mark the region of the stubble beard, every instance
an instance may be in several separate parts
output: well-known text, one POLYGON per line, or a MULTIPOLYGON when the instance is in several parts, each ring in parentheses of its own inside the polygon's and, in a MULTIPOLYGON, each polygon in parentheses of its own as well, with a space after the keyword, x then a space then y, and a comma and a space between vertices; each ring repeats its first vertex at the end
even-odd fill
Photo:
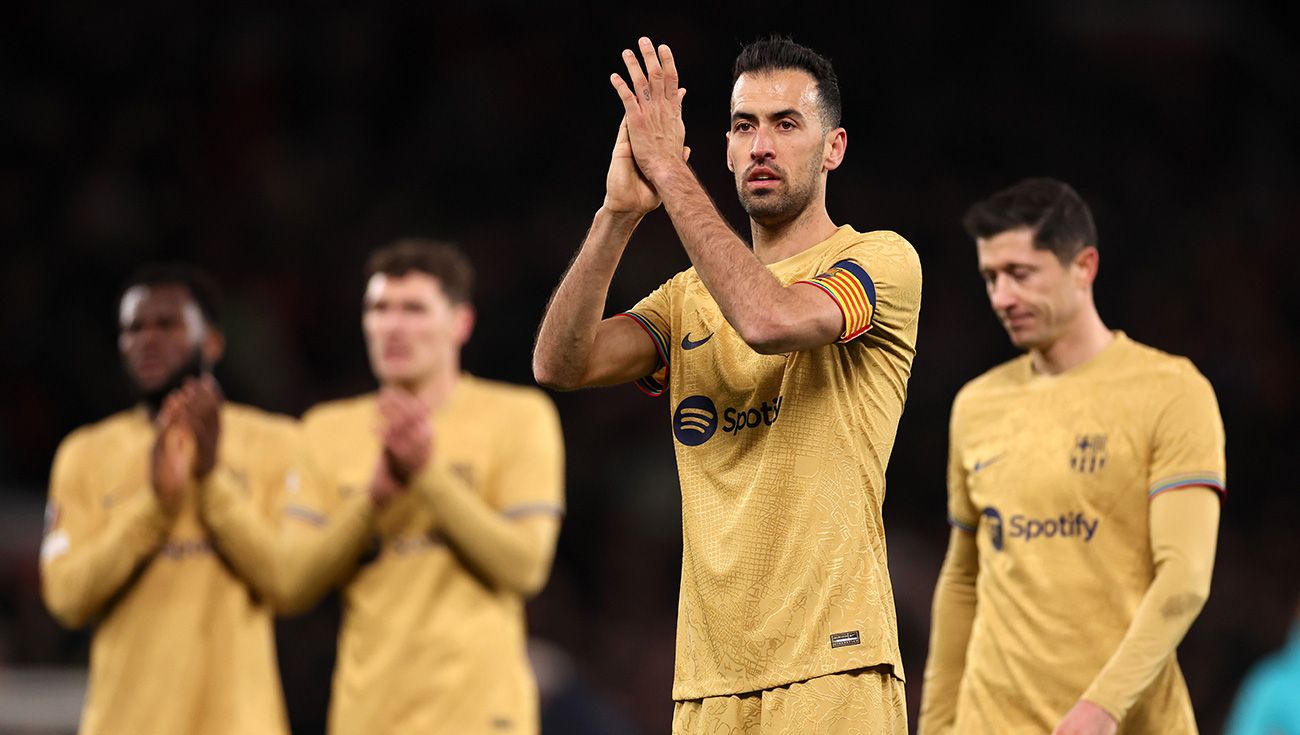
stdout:
POLYGON ((816 195, 820 161, 812 161, 803 184, 797 187, 784 175, 781 180, 784 187, 769 191, 753 192, 747 191, 745 179, 737 180, 737 193, 742 207, 753 221, 764 226, 778 226, 794 220, 806 210, 816 195))

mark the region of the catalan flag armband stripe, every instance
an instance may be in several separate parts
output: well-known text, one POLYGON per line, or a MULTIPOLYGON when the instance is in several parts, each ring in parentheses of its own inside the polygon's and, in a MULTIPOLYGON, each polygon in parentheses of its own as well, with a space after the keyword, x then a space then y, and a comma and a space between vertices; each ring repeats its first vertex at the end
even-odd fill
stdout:
POLYGON ((1227 492, 1224 482, 1218 474, 1210 472, 1203 473, 1191 473, 1165 478, 1153 484, 1147 493, 1149 500, 1165 492, 1193 487, 1206 487, 1215 491, 1219 496, 1221 500, 1226 499, 1227 492))
POLYGON ((835 263, 830 270, 811 279, 797 281, 819 287, 834 300, 844 316, 845 326, 838 343, 846 343, 870 330, 876 306, 876 292, 874 283, 865 270, 856 262, 846 259, 835 263))
POLYGON ((638 324, 652 340, 659 358, 659 364, 652 373, 636 380, 635 384, 640 390, 653 397, 657 397, 663 394, 667 387, 669 363, 667 338, 648 320, 635 312, 621 312, 615 316, 630 318, 638 324))

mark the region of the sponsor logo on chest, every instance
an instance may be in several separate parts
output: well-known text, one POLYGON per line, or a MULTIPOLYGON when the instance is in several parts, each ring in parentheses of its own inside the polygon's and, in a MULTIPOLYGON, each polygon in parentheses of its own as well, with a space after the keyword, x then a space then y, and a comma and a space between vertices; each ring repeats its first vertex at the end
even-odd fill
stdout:
POLYGON ((981 511, 982 525, 987 528, 991 544, 995 550, 1002 551, 1009 539, 1025 543, 1053 539, 1085 543, 1090 543, 1098 530, 1100 519, 1081 512, 1068 512, 1053 516, 1039 517, 1020 513, 1012 514, 1004 520, 1003 514, 996 507, 990 506, 981 511))
POLYGON ((783 400, 780 395, 756 405, 727 407, 720 414, 712 398, 702 395, 685 397, 678 405, 673 415, 673 430, 675 438, 685 446, 699 446, 710 440, 720 427, 725 435, 736 436, 743 431, 761 429, 772 426, 778 420, 783 400))

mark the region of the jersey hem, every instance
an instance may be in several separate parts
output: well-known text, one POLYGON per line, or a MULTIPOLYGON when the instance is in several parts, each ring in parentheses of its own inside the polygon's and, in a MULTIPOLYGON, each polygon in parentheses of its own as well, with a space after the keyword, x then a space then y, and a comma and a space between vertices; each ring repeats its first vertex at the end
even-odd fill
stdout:
POLYGON ((888 674, 901 682, 905 682, 902 666, 895 660, 878 660, 873 662, 850 662, 837 666, 830 666, 823 670, 817 668, 805 675, 793 677, 775 677, 758 681, 752 684, 734 685, 729 686, 722 682, 718 682, 712 685, 703 685, 693 689, 682 689, 675 685, 672 694, 672 699, 677 702, 698 700, 723 696, 734 696, 757 692, 765 691, 830 675, 847 673, 865 669, 889 667, 888 674))

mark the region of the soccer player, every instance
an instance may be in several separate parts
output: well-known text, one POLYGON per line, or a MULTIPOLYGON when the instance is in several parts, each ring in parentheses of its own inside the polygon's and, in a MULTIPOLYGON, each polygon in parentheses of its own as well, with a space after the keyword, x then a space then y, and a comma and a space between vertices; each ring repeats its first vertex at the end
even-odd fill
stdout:
POLYGON ((159 265, 142 268, 129 282, 120 300, 120 348, 125 368, 140 398, 136 407, 75 431, 63 441, 54 460, 41 561, 42 589, 46 605, 59 622, 71 628, 94 623, 88 691, 80 728, 82 734, 111 733, 275 734, 288 732, 275 656, 272 621, 277 584, 265 533, 274 523, 283 489, 291 481, 296 432, 291 420, 223 401, 210 370, 223 353, 224 339, 217 325, 217 294, 211 279, 189 265, 159 265))
POLYGON ((362 323, 378 392, 316 406, 304 416, 303 427, 312 477, 286 507, 286 542, 301 553, 286 560, 288 595, 300 607, 334 584, 343 583, 344 608, 328 727, 336 735, 383 733, 537 733, 539 717, 536 686, 526 657, 524 599, 540 591, 548 576, 563 509, 563 445, 557 416, 549 399, 539 390, 485 380, 461 371, 459 354, 473 327, 470 263, 449 245, 409 239, 379 250, 370 257, 362 323))
POLYGON ((840 124, 840 90, 830 61, 789 39, 774 37, 746 45, 735 62, 726 155, 739 197, 751 220, 752 250, 727 226, 687 164, 678 75, 670 48, 639 39, 644 71, 632 50, 623 52, 629 79, 611 78, 625 108, 609 170, 604 204, 548 308, 535 348, 534 369, 538 381, 564 390, 634 381, 653 396, 667 392, 682 493, 684 548, 673 697, 675 733, 819 732, 906 733, 903 676, 881 514, 885 471, 902 411, 913 358, 921 291, 918 255, 902 237, 890 231, 860 232, 834 223, 824 205, 827 177, 843 161, 848 137, 840 124), (694 267, 673 277, 627 312, 602 320, 610 280, 635 226, 662 202, 694 267))
POLYGON ((1188 360, 1147 347, 1103 325, 1091 292, 1098 270, 1097 236, 1090 210, 1070 185, 1051 179, 1028 179, 973 205, 964 218, 993 310, 1024 355, 990 370, 961 389, 952 408, 948 481, 951 540, 935 593, 930 651, 923 692, 920 731, 925 735, 944 733, 1195 733, 1196 723, 1174 651, 1208 596, 1224 478, 1224 433, 1212 387, 1188 360))

